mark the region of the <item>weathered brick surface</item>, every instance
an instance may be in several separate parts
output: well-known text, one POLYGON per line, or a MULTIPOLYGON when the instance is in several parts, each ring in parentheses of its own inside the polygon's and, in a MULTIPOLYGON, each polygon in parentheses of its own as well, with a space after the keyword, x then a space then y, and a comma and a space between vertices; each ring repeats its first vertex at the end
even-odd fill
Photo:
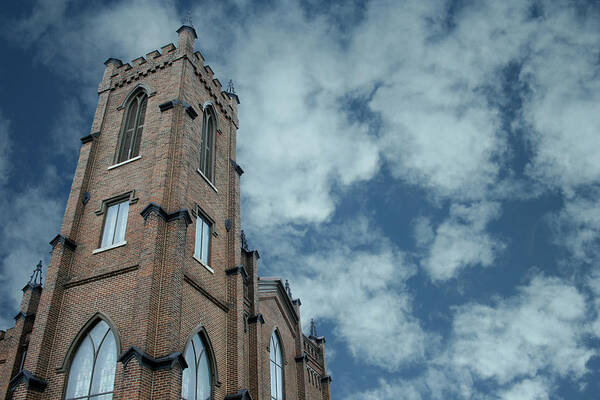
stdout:
MULTIPOLYGON (((236 161, 237 97, 224 92, 199 53, 193 53, 194 33, 189 29, 182 29, 177 47, 168 45, 124 65, 117 60, 109 59, 99 89, 99 101, 88 139, 83 141, 59 237, 53 241, 53 250, 43 291, 25 292, 22 311, 36 316, 21 319, 0 338, 0 396, 15 399, 59 399, 64 397, 70 364, 79 343, 98 317, 105 319, 111 326, 117 339, 119 356, 134 345, 155 360, 173 353, 182 353, 191 337, 201 331, 207 342, 214 374, 213 398, 218 400, 247 388, 255 399, 270 400, 269 337, 278 328, 285 351, 285 399, 321 399, 322 392, 309 387, 306 378, 307 364, 302 358, 305 338, 301 331, 298 307, 292 304, 280 280, 258 280, 258 252, 241 249, 240 176, 230 159, 236 161), (149 96, 138 159, 113 167, 126 111, 124 105, 135 90, 145 90, 149 96), (119 196, 130 202, 124 246, 99 252, 107 202, 119 196), (211 183, 199 172, 202 113, 205 106, 213 107, 218 119, 215 147, 214 176, 211 183), (208 263, 211 271, 194 258, 196 217, 198 208, 214 222, 208 263), (34 391, 24 380, 10 392, 7 382, 19 372, 20 351, 29 345, 24 368, 48 384, 43 392, 34 391), (141 212, 152 202, 160 207, 142 217, 141 212), (159 105, 176 100, 174 107, 160 112, 159 105), (190 106, 199 115, 192 119, 190 106), (179 218, 165 218, 179 211, 179 218)), ((117 362, 114 399, 176 399, 180 397, 182 372, 178 362, 166 369, 153 370, 133 357, 127 363, 117 362)), ((311 366, 326 376, 325 363, 311 366)))

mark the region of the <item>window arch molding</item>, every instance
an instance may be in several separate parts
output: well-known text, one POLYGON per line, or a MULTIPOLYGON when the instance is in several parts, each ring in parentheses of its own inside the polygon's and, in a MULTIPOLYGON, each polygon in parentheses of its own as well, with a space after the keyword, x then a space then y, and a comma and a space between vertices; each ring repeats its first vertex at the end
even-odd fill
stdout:
POLYGON ((130 90, 121 103, 117 108, 117 110, 124 109, 129 102, 131 98, 135 96, 139 91, 143 91, 146 93, 147 97, 151 97, 155 95, 156 91, 146 84, 144 83, 139 83, 130 90))
POLYGON ((269 368, 270 374, 269 374, 271 381, 273 377, 271 365, 273 363, 272 358, 272 340, 274 336, 277 340, 280 354, 281 358, 281 397, 273 397, 273 385, 272 381, 270 387, 271 389, 271 395, 268 399, 274 399, 279 400, 285 398, 285 375, 286 355, 285 348, 283 344, 283 340, 279 328, 275 326, 269 338, 269 368))
POLYGON ((195 335, 199 335, 204 342, 206 349, 208 353, 208 359, 211 370, 212 380, 213 385, 220 387, 221 383, 218 378, 218 368, 216 362, 216 358, 214 348, 211 341, 207 331, 203 325, 198 325, 186 339, 183 349, 182 354, 184 354, 187 347, 192 340, 195 335))
POLYGON ((80 330, 72 341, 66 353, 61 365, 57 370, 58 373, 64 373, 69 371, 73 359, 77 350, 89 332, 94 328, 96 324, 102 321, 106 322, 114 336, 117 349, 117 357, 122 354, 122 349, 121 345, 120 334, 116 325, 109 317, 102 313, 98 312, 92 316, 80 330))
POLYGON ((215 172, 217 144, 217 134, 220 130, 218 115, 214 106, 211 102, 207 102, 202 105, 202 122, 200 140, 200 157, 198 170, 209 182, 214 183, 215 177, 214 178, 215 172))
MULTIPOLYGON (((214 388, 219 387, 223 384, 219 381, 218 374, 218 367, 216 361, 215 351, 207 331, 205 327, 201 324, 194 329, 193 329, 184 342, 183 350, 181 354, 185 357, 186 351, 192 343, 192 341, 195 337, 199 337, 205 349, 210 372, 211 396, 214 396, 214 388)), ((181 371, 183 375, 185 370, 181 371)), ((189 363, 186 358, 186 363, 189 363)))
POLYGON ((221 129, 216 106, 210 101, 200 104, 200 106, 203 112, 208 109, 212 112, 213 116, 215 119, 215 131, 220 131, 221 129))

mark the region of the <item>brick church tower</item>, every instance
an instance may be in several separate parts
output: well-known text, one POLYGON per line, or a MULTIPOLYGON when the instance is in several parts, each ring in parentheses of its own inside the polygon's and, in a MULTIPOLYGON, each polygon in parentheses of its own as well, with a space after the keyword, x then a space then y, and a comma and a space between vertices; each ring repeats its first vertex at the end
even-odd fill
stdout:
POLYGON ((178 47, 170 44, 125 64, 110 57, 98 89, 99 99, 90 134, 82 138, 81 150, 60 232, 51 242, 52 254, 43 289, 40 264, 26 287, 14 328, 0 332, 0 398, 41 400, 52 399, 183 399, 330 400, 324 338, 319 336, 312 322, 309 336, 303 334, 300 321, 300 299, 294 299, 288 284, 277 278, 258 278, 258 251, 249 249, 241 227, 240 204, 240 179, 243 171, 236 161, 238 95, 224 90, 199 52, 194 52, 195 28, 185 25, 178 30, 178 47))

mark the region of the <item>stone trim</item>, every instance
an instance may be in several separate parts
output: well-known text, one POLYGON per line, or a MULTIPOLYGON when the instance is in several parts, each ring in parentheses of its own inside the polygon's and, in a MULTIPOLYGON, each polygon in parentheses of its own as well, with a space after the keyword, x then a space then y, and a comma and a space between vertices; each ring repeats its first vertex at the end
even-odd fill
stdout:
POLYGON ((295 361, 298 362, 307 361, 307 357, 305 354, 300 356, 295 357, 295 361))
POLYGON ((179 35, 182 31, 189 31, 193 34, 195 39, 197 39, 197 35, 195 29, 192 27, 187 25, 183 25, 176 31, 179 35))
POLYGON ((224 93, 231 98, 235 100, 238 105, 240 104, 240 101, 238 95, 234 93, 230 93, 230 92, 225 91, 221 93, 224 93))
POLYGON ((332 379, 330 375, 326 375, 322 377, 321 376, 321 381, 324 383, 331 383, 332 381, 332 379))
POLYGON ((27 319, 28 318, 35 317, 36 314, 34 313, 25 313, 21 311, 14 317, 15 321, 17 321, 21 318, 27 319))
POLYGON ((230 163, 231 163, 235 170, 238 174, 240 177, 244 172, 244 171, 238 163, 232 159, 230 159, 230 163))
POLYGON ((120 59, 112 58, 112 57, 108 59, 104 62, 104 65, 108 66, 108 64, 112 64, 111 63, 116 65, 119 66, 123 65, 122 61, 120 59))
POLYGON ((218 307, 227 313, 229 310, 229 306, 224 303, 211 294, 204 288, 190 277, 184 273, 184 281, 191 285, 193 288, 205 296, 209 300, 215 304, 218 307))
POLYGON ((30 289, 33 290, 37 290, 41 291, 42 289, 42 284, 35 284, 27 283, 22 289, 23 293, 24 292, 30 289))
POLYGON ((101 280, 107 278, 116 276, 134 271, 140 268, 138 264, 133 266, 127 267, 112 271, 108 271, 103 273, 83 278, 68 282, 64 286, 64 288, 67 289, 71 288, 85 284, 101 280))
POLYGON ((159 106, 160 111, 163 112, 173 108, 177 105, 180 104, 182 105, 186 112, 191 118, 192 120, 196 118, 198 115, 196 111, 191 105, 186 102, 182 100, 180 100, 174 99, 161 104, 159 106))
MULTIPOLYGON (((102 215, 105 212, 109 205, 111 205, 125 201, 129 198, 129 205, 136 204, 140 197, 136 197, 136 190, 134 189, 124 193, 105 199, 101 201, 98 209, 93 212, 98 216, 102 215)), ((130 163, 130 160, 125 161, 130 163)), ((120 165, 124 163, 122 163, 115 165, 120 165)))
POLYGON ((59 242, 66 248, 74 252, 77 246, 75 242, 68 238, 60 234, 57 234, 49 243, 52 247, 53 251, 55 247, 59 242))
POLYGON ((227 275, 232 275, 241 274, 244 280, 246 280, 248 278, 248 274, 244 266, 242 265, 238 265, 238 266, 228 269, 225 271, 227 275))
POLYGON ((28 371, 23 369, 14 377, 10 381, 10 390, 13 391, 18 387, 21 382, 25 382, 26 388, 36 392, 42 393, 47 386, 47 382, 28 371))
POLYGON ((118 360, 123 363, 125 368, 132 358, 136 358, 139 364, 153 371, 159 370, 172 369, 177 362, 182 370, 188 367, 187 363, 182 353, 180 352, 174 352, 166 356, 158 358, 154 358, 144 352, 136 346, 132 346, 122 354, 118 360))
POLYGON ((247 389, 243 389, 233 394, 227 395, 224 400, 252 400, 252 397, 247 389))
POLYGON ((100 136, 100 132, 95 132, 81 138, 80 139, 81 143, 83 144, 91 142, 96 138, 100 136))
POLYGON ((180 219, 183 219, 186 224, 186 227, 190 225, 192 221, 190 214, 187 209, 179 210, 169 214, 159 205, 155 203, 149 203, 140 213, 146 221, 146 219, 151 213, 155 213, 167 222, 169 222, 180 219))
POLYGON ((265 322, 265 320, 262 314, 260 313, 257 314, 249 317, 248 318, 248 323, 251 324, 258 322, 259 322, 262 324, 266 323, 265 322))

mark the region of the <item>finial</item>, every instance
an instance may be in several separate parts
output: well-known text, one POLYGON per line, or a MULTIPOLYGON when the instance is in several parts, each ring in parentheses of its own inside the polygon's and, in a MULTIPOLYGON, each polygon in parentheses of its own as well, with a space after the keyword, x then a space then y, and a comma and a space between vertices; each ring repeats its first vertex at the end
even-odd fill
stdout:
POLYGON ((317 337, 317 332, 316 327, 314 321, 315 320, 311 318, 310 327, 310 336, 313 337, 317 337))
POLYGON ((191 10, 188 10, 185 16, 182 21, 182 24, 186 26, 193 27, 192 20, 192 14, 191 10))
POLYGON ((230 79, 228 83, 228 85, 227 92, 231 94, 235 94, 235 90, 234 85, 232 80, 230 79))
POLYGON ((31 286, 41 286, 42 282, 42 261, 40 260, 33 272, 28 283, 31 286))
POLYGON ((241 246, 244 250, 248 251, 248 245, 245 233, 242 229, 240 234, 241 238, 241 246))
POLYGON ((288 295, 290 298, 291 300, 292 296, 292 293, 290 287, 289 282, 286 278, 285 287, 286 291, 288 295))

